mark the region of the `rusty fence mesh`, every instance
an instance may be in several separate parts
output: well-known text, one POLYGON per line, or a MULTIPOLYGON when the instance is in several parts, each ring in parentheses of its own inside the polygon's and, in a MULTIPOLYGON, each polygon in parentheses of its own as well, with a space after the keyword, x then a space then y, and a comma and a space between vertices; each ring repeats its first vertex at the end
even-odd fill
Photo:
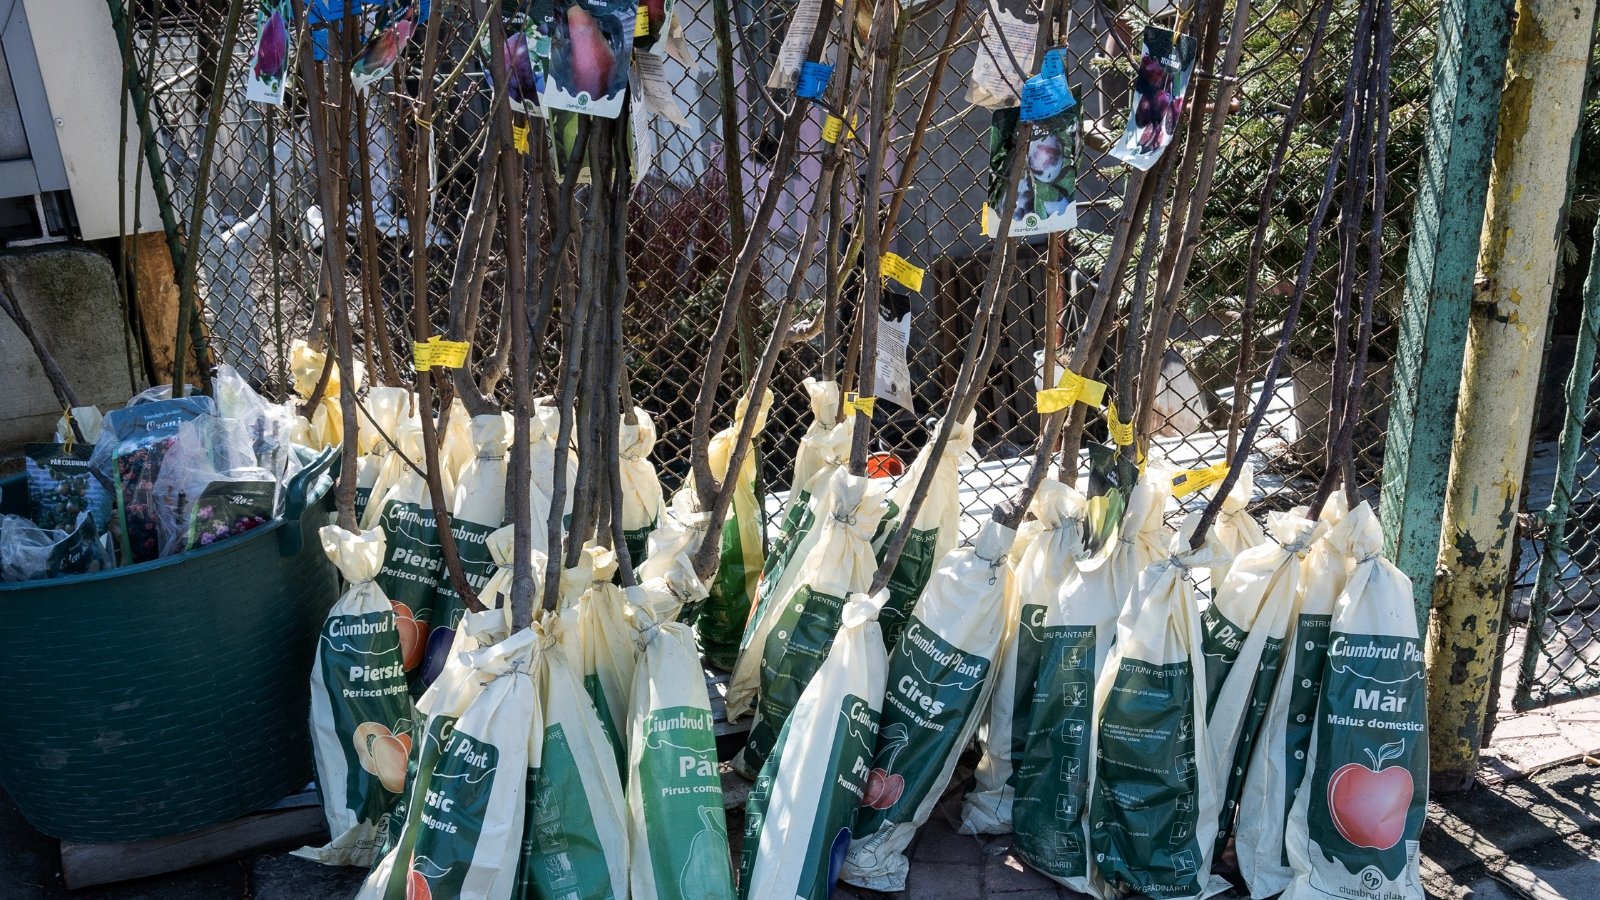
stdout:
MULTIPOLYGON (((227 0, 138 0, 129 5, 142 72, 153 89, 167 167, 182 211, 192 199, 202 126, 213 90, 227 91, 206 206, 198 287, 214 353, 281 398, 287 391, 285 347, 316 319, 320 249, 330 235, 349 241, 347 280, 360 353, 370 372, 407 374, 407 359, 382 360, 381 328, 390 348, 409 348, 411 244, 396 171, 415 138, 408 98, 416 93, 415 43, 396 77, 376 85, 360 112, 367 150, 350 156, 370 173, 371 192, 353 191, 350 220, 326 231, 315 193, 311 146, 297 77, 282 108, 247 102, 242 86, 253 31, 251 3, 227 80, 211 84, 227 0)), ((689 420, 730 252, 722 110, 735 111, 745 218, 772 177, 782 178, 776 226, 759 266, 746 340, 758 353, 798 242, 820 167, 820 111, 805 130, 795 172, 770 172, 785 93, 764 88, 793 3, 733 0, 733 103, 720 96, 712 0, 679 0, 676 9, 698 68, 665 61, 686 124, 651 116, 633 119, 650 153, 630 200, 628 334, 632 397, 658 418, 661 437, 654 454, 669 493, 687 473, 689 420)), ((885 178, 897 181, 911 133, 930 90, 937 101, 890 249, 928 271, 922 290, 889 301, 910 305, 912 410, 879 403, 877 448, 910 463, 950 395, 992 246, 978 225, 988 180, 990 112, 964 100, 980 23, 995 3, 922 3, 905 39, 910 64, 900 80, 885 178), (959 46, 937 84, 930 62, 954 15, 959 46)), ((1184 466, 1220 461, 1239 350, 1237 320, 1261 186, 1305 50, 1315 5, 1304 0, 1254 3, 1237 88, 1197 254, 1163 363, 1158 436, 1165 453, 1184 466)), ((1068 80, 1082 110, 1077 228, 1061 235, 1060 268, 1046 266, 1048 237, 1029 238, 1018 252, 1016 281, 1004 305, 1005 339, 978 408, 978 439, 963 469, 963 505, 977 514, 1020 477, 1040 422, 1032 407, 1047 335, 1046 294, 1058 278, 1065 301, 1054 338, 1071 346, 1102 267, 1123 187, 1122 167, 1105 152, 1129 116, 1132 62, 1116 50, 1115 17, 1104 0, 1074 0, 1065 30, 1068 80)), ((1421 167, 1436 21, 1432 2, 1401 0, 1396 4, 1388 220, 1377 333, 1356 470, 1358 483, 1375 499, 1407 236, 1421 167)), ((1256 500, 1265 509, 1305 503, 1324 465, 1337 252, 1327 241, 1294 347, 1293 369, 1258 447, 1256 500)), ((1303 247, 1305 225, 1329 160, 1350 54, 1355 8, 1338 3, 1323 60, 1284 172, 1263 266, 1259 353, 1246 363, 1255 382, 1266 362, 1303 247)), ((465 59, 433 131, 438 160, 427 264, 436 328, 446 323, 446 298, 487 127, 488 83, 472 41, 479 23, 470 4, 433 2, 444 23, 448 60, 465 59)), ((823 367, 819 341, 786 349, 774 387, 777 400, 760 443, 762 483, 771 491, 787 488, 794 447, 811 418, 800 382, 823 367)), ((476 361, 498 345, 504 251, 495 232, 481 289, 476 361)), ((724 426, 742 384, 736 347, 722 389, 717 427, 724 426)), ((1137 35, 1145 17, 1130 5, 1121 15, 1137 35)), ((820 262, 807 275, 814 297, 824 288, 820 262)), ((370 28, 382 5, 363 7, 361 27, 370 28)), ((1095 371, 1109 382, 1114 353, 1108 352, 1095 371)), ((846 172, 865 170, 859 143, 846 172)), ((846 209, 862 186, 853 178, 846 209)))

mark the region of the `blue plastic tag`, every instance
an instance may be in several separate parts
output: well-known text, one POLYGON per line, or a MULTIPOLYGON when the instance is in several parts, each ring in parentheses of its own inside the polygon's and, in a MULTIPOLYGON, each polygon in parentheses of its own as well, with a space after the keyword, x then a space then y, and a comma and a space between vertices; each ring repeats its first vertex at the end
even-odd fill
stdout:
POLYGON ((796 91, 798 97, 816 100, 821 99, 822 95, 831 79, 833 69, 832 65, 811 61, 804 61, 801 66, 796 91))
POLYGON ((1024 83, 1021 93, 1020 120, 1030 122, 1050 118, 1058 115, 1077 104, 1066 81, 1063 49, 1057 48, 1046 52, 1040 73, 1030 78, 1024 83))

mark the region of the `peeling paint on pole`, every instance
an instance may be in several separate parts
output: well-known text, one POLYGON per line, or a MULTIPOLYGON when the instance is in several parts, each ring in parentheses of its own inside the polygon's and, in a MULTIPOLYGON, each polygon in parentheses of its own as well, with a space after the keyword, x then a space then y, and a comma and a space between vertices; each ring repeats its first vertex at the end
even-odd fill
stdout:
POLYGON ((1472 303, 1441 531, 1429 663, 1429 709, 1432 783, 1441 790, 1466 787, 1474 777, 1489 691, 1497 661, 1497 638, 1511 571, 1516 515, 1534 415, 1571 173, 1573 138, 1579 124, 1597 0, 1521 0, 1511 41, 1482 244, 1480 290, 1472 303))
POLYGON ((1435 580, 1443 502, 1450 462, 1450 443, 1475 274, 1515 0, 1441 0, 1426 161, 1413 218, 1384 464, 1381 511, 1385 532, 1385 554, 1413 580, 1420 624, 1424 622, 1435 580))

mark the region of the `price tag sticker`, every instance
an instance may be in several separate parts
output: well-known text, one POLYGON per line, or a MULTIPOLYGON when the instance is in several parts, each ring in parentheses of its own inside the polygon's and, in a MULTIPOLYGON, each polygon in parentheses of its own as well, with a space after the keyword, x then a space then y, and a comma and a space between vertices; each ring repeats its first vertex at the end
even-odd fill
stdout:
POLYGON ((876 397, 862 397, 856 392, 847 392, 844 399, 844 408, 847 415, 853 415, 860 412, 870 417, 874 412, 876 397))
POLYGON ((818 62, 806 61, 801 64, 796 92, 796 96, 816 100, 821 98, 831 79, 833 72, 833 66, 818 62))
POLYGON ((883 253, 880 263, 882 276, 892 280, 915 292, 921 293, 925 271, 915 266, 896 253, 883 253))
POLYGON ((413 342, 414 364, 417 371, 424 371, 435 367, 448 368, 461 368, 465 366, 470 347, 468 342, 446 341, 437 335, 424 342, 413 342))
MULTIPOLYGON (((823 124, 822 137, 825 143, 832 144, 837 143, 843 130, 843 121, 840 117, 830 114, 825 119, 823 124)), ((853 115, 848 137, 854 138, 857 118, 853 115)))
POLYGON ((1172 479, 1173 493, 1174 499, 1182 499, 1223 480, 1229 471, 1229 465, 1224 462, 1200 469, 1190 470, 1180 470, 1174 473, 1172 479))
POLYGON ((529 138, 530 130, 530 126, 524 125, 512 124, 512 133, 514 148, 517 153, 525 155, 530 152, 530 143, 529 138))
POLYGON ((634 37, 636 38, 649 36, 651 29, 650 15, 647 6, 642 4, 637 7, 634 31, 634 37))
POLYGON ((1057 387, 1038 392, 1036 396, 1036 409, 1041 414, 1051 414, 1068 408, 1075 403, 1083 403, 1097 406, 1102 403, 1107 387, 1104 383, 1092 380, 1068 370, 1064 370, 1057 387))

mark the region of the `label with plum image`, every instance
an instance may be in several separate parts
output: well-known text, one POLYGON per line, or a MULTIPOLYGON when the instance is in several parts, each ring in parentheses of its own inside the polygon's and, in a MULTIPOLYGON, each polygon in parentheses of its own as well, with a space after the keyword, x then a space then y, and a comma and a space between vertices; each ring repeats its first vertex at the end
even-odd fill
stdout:
MULTIPOLYGON (((831 776, 832 780, 820 788, 815 814, 811 819, 803 870, 795 886, 795 896, 811 898, 829 896, 852 839, 852 823, 872 790, 884 780, 881 771, 870 767, 879 731, 880 716, 863 697, 845 693, 837 711, 838 721, 830 735, 796 734, 786 725, 756 780, 750 794, 740 861, 742 885, 750 884, 760 847, 760 840, 771 805, 774 781, 783 763, 785 750, 791 741, 831 740, 826 768, 801 775, 831 776)), ((790 803, 798 802, 798 796, 790 796, 790 803)))
POLYGON ((560 723, 545 728, 540 766, 530 770, 526 802, 527 814, 517 879, 519 896, 608 900, 612 899, 610 870, 606 860, 605 849, 595 825, 581 774, 560 723))
POLYGON ((1418 841, 1426 812, 1428 750, 1426 728, 1426 678, 1422 643, 1413 637, 1333 633, 1328 647, 1322 697, 1317 712, 1315 767, 1307 779, 1309 833, 1313 847, 1311 885, 1335 896, 1382 898, 1416 878, 1418 841))
POLYGON ((1083 824, 1089 774, 1095 760, 1091 757, 1092 702, 1096 672, 1096 629, 1092 625, 1042 628, 1043 646, 1049 649, 1038 667, 1037 687, 1032 694, 1033 725, 1024 737, 1026 747, 1016 773, 1019 790, 1015 796, 1013 816, 1016 852, 1035 867, 1056 878, 1079 878, 1087 875, 1087 857, 1083 824))
MULTIPOLYGON (((1282 761, 1285 783, 1283 816, 1286 822, 1295 802, 1297 789, 1304 781, 1322 683, 1330 632, 1331 615, 1300 615, 1293 633, 1292 665, 1283 675, 1292 679, 1289 697, 1288 719, 1284 733, 1284 757, 1282 761)), ((1280 865, 1286 867, 1290 865, 1286 846, 1281 850, 1280 865)))
MULTIPOLYGON (((378 822, 388 811, 405 784, 408 759, 412 747, 411 720, 413 712, 402 665, 399 638, 394 617, 385 611, 356 615, 337 615, 326 618, 320 638, 318 662, 330 703, 336 735, 346 736, 346 771, 343 804, 365 821, 378 822)), ((324 793, 337 788, 333 785, 322 785, 324 793)))
POLYGON ((1161 665, 1130 658, 1122 660, 1098 718, 1097 783, 1090 812, 1091 844, 1101 875, 1115 886, 1157 898, 1199 896, 1204 853, 1195 835, 1198 816, 1198 785, 1196 727, 1194 712, 1195 672, 1188 661, 1161 665))
MULTIPOLYGON (((883 788, 876 790, 870 785, 857 822, 858 834, 889 834, 895 825, 911 821, 924 797, 937 787, 945 760, 960 749, 955 746, 967 718, 977 714, 977 702, 992 661, 967 653, 945 640, 914 614, 890 658, 875 767, 883 772, 883 788)), ((862 851, 868 853, 876 847, 870 839, 862 851)))

